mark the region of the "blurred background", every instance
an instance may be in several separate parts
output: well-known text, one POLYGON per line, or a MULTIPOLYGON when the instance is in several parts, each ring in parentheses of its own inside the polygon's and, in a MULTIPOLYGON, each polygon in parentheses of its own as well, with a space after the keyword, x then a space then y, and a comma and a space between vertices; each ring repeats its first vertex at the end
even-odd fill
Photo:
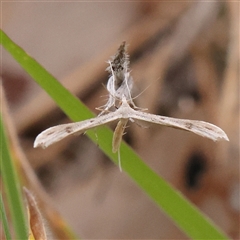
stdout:
MULTIPOLYGON (((187 132, 161 127, 142 128, 131 123, 124 138, 151 168, 167 180, 207 215, 227 234, 234 239, 239 239, 239 71, 239 3, 228 1, 193 1, 175 2, 167 1, 151 2, 147 1, 137 2, 124 1, 98 2, 19 2, 3 1, 1 5, 1 25, 6 34, 39 62, 68 89, 77 96, 93 111, 98 114, 95 108, 105 104, 107 91, 103 86, 108 78, 106 61, 116 52, 122 41, 127 41, 132 76, 134 80, 134 93, 136 106, 147 108, 150 113, 174 117, 208 121, 221 127, 228 135, 230 142, 216 143, 187 132)), ((58 212, 81 238, 94 239, 188 239, 154 204, 135 184, 128 176, 123 173, 84 135, 67 139, 47 149, 33 149, 33 142, 38 133, 50 126, 70 121, 43 91, 3 49, 2 55, 2 80, 10 110, 10 115, 14 123, 28 168, 27 175, 33 169, 37 176, 32 182, 35 195, 48 225, 55 219, 48 216, 49 212, 58 212)), ((57 226, 51 234, 63 239, 57 226)))

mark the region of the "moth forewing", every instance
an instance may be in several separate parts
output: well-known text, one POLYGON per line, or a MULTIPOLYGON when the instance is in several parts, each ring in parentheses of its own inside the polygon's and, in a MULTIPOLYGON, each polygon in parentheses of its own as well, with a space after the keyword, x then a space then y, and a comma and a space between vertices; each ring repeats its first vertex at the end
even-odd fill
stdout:
POLYGON ((229 140, 225 132, 220 128, 212 124, 202 121, 184 119, 180 119, 161 116, 134 110, 134 113, 132 110, 129 117, 139 120, 152 123, 180 129, 195 133, 196 134, 210 139, 214 141, 224 140, 229 141, 229 140))
MULTIPOLYGON (((49 128, 39 134, 36 138, 34 142, 34 148, 39 147, 46 148, 56 142, 57 142, 70 135, 73 134, 73 130, 75 127, 75 125, 73 125, 77 123, 68 123, 70 124, 65 124, 52 127, 49 128)), ((81 133, 80 131, 79 134, 81 133)))
POLYGON ((45 148, 59 141, 64 138, 74 134, 80 134, 84 132, 97 126, 100 126, 105 124, 116 120, 119 119, 118 115, 114 112, 112 112, 107 114, 79 122, 73 123, 64 124, 52 127, 47 129, 39 134, 36 138, 34 142, 34 146, 35 148, 41 146, 39 147, 45 148))

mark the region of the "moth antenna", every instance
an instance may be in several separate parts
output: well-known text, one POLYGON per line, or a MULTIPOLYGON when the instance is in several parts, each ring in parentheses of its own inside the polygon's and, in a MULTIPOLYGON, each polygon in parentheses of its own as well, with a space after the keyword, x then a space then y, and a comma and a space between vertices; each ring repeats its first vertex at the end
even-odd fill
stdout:
POLYGON ((144 129, 145 129, 149 128, 150 123, 144 123, 143 125, 143 122, 139 121, 136 119, 134 121, 138 127, 140 127, 144 129))
POLYGON ((105 100, 107 100, 108 95, 106 94, 102 95, 99 97, 101 98, 105 97, 104 101, 105 100))
POLYGON ((149 88, 151 84, 148 85, 148 86, 137 95, 132 98, 133 100, 137 98, 141 95, 149 88))
POLYGON ((108 109, 105 109, 101 108, 103 109, 99 108, 95 108, 100 111, 101 111, 98 115, 98 117, 103 115, 104 114, 105 114, 112 112, 108 109))

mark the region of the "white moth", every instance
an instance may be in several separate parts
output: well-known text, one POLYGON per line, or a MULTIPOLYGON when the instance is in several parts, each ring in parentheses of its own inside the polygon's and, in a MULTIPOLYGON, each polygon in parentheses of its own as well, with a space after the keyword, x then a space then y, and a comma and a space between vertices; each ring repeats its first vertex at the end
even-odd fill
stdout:
POLYGON ((212 124, 203 121, 180 119, 156 115, 144 112, 133 104, 133 101, 131 96, 132 80, 129 75, 128 60, 128 56, 125 52, 125 41, 119 48, 117 53, 111 62, 109 62, 112 75, 110 77, 107 86, 109 93, 109 99, 107 103, 103 108, 103 112, 97 117, 74 123, 65 124, 52 127, 39 134, 35 140, 34 147, 40 147, 45 148, 66 137, 75 134, 80 134, 90 129, 112 122, 119 121, 114 132, 112 144, 112 150, 114 153, 118 151, 119 167, 121 171, 120 153, 119 151, 120 145, 128 120, 139 122, 147 122, 185 130, 210 139, 214 141, 223 140, 229 141, 228 137, 222 129, 212 124), (109 110, 114 107, 113 111, 109 110))
POLYGON ((90 129, 115 121, 119 121, 114 133, 112 148, 113 152, 118 151, 123 133, 127 123, 128 119, 147 122, 185 130, 213 140, 213 141, 224 140, 229 141, 228 137, 222 129, 212 124, 202 121, 172 118, 163 116, 156 115, 144 112, 138 110, 134 110, 129 104, 123 95, 122 103, 120 107, 116 111, 108 113, 107 114, 79 122, 60 125, 52 127, 44 131, 37 136, 34 143, 34 147, 40 147, 45 148, 56 142, 57 142, 66 137, 75 134, 80 134, 90 129))

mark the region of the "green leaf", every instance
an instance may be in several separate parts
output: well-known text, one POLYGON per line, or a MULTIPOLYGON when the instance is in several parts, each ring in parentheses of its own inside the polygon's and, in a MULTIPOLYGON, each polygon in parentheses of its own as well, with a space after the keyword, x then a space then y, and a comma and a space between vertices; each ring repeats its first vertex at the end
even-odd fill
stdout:
MULTIPOLYGON (((123 142, 121 145, 121 152, 122 168, 142 189, 157 205, 162 210, 190 237, 194 239, 227 239, 223 232, 218 228, 179 192, 171 187, 164 179, 159 176, 142 161, 139 157, 128 145, 123 142)), ((22 49, 13 42, 6 34, 2 32, 2 43, 4 47, 19 63, 28 73, 52 98, 61 109, 74 121, 80 121, 94 116, 80 101, 67 90, 50 74, 39 64, 22 49)), ((101 149, 111 160, 117 164, 118 162, 117 154, 112 154, 112 140, 113 132, 106 127, 102 127, 98 129, 98 144, 101 149)), ((93 131, 88 131, 87 134, 92 141, 97 142, 95 135, 93 131)))
POLYGON ((2 194, 0 194, 0 220, 2 221, 3 225, 4 232, 5 234, 6 240, 10 240, 11 238, 11 236, 8 223, 7 219, 6 212, 4 205, 4 203, 2 198, 2 194))
POLYGON ((0 123, 1 151, 1 160, 0 169, 3 180, 4 187, 6 194, 8 205, 10 209, 11 218, 15 232, 16 239, 27 239, 28 234, 27 233, 26 223, 26 219, 23 206, 21 190, 20 189, 19 179, 16 173, 15 166, 11 157, 6 136, 5 134, 3 122, 0 115, 0 123))

